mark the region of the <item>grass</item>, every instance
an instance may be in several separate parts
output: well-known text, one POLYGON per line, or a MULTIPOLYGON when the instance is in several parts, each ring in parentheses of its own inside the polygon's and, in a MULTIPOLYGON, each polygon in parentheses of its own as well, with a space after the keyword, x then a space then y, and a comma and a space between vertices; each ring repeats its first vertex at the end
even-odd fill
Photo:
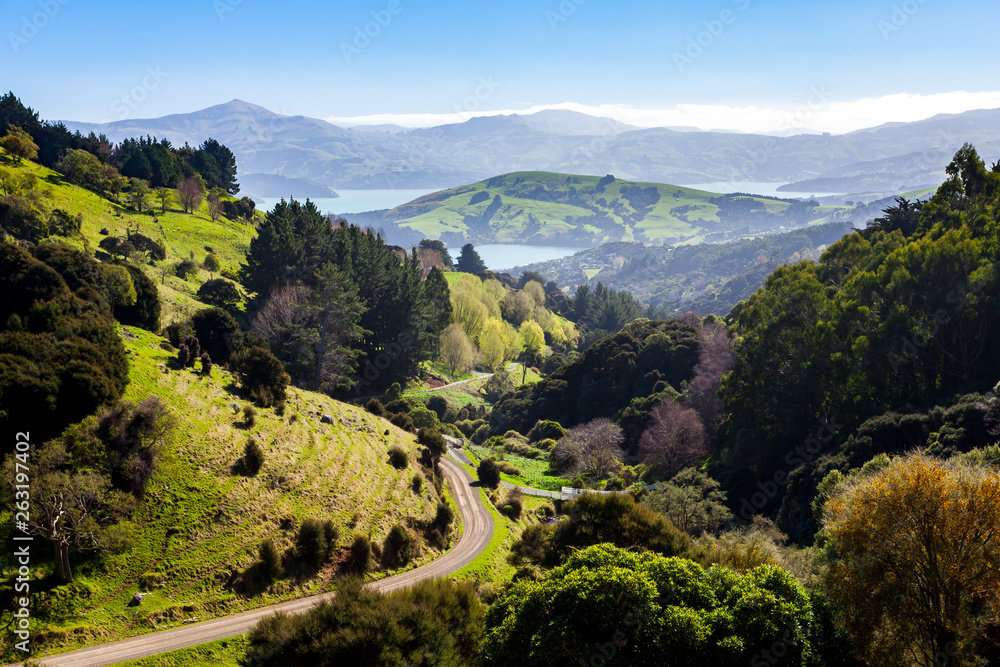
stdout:
POLYGON ((505 460, 520 470, 521 475, 511 475, 501 472, 502 479, 515 485, 553 491, 559 491, 564 486, 572 486, 572 480, 561 476, 550 470, 550 466, 547 460, 529 458, 506 452, 495 452, 485 447, 470 445, 467 449, 471 449, 476 456, 481 459, 483 455, 494 455, 505 460))
POLYGON ((119 663, 115 663, 115 667, 202 667, 207 664, 216 667, 241 667, 245 665, 244 657, 249 644, 245 635, 215 641, 154 656, 119 663))
MULTIPOLYGON (((341 530, 340 547, 344 547, 360 532, 380 541, 394 524, 407 518, 431 519, 438 502, 428 484, 418 495, 409 487, 417 464, 398 472, 388 462, 387 450, 396 444, 413 453, 417 448, 412 436, 363 411, 321 395, 292 388, 284 418, 271 409, 258 408, 255 427, 248 429, 232 406, 249 404, 232 385, 230 376, 216 367, 211 380, 189 370, 173 370, 170 365, 172 355, 161 349, 159 336, 128 327, 124 340, 130 355, 130 384, 124 397, 135 402, 155 393, 180 417, 178 429, 162 457, 148 491, 126 526, 132 532, 132 546, 128 551, 77 565, 75 584, 57 588, 39 608, 40 629, 48 641, 45 648, 77 646, 81 641, 108 641, 143 632, 175 626, 194 618, 202 620, 326 590, 333 572, 330 566, 316 573, 302 571, 263 590, 240 591, 229 584, 256 561, 258 544, 270 536, 283 551, 294 543, 295 529, 281 526, 284 517, 333 519, 341 530), (260 473, 252 478, 237 474, 233 468, 250 433, 266 447, 267 459, 260 473), (137 589, 150 594, 139 608, 126 606, 137 589), (323 414, 333 417, 333 425, 320 423, 323 414)), ((409 565, 415 567, 439 555, 427 548, 423 557, 409 565)))

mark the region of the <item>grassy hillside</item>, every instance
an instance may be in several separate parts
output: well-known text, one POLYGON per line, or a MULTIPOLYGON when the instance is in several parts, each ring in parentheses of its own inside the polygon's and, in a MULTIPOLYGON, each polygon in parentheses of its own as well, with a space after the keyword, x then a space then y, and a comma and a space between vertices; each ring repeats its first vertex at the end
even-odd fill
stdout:
MULTIPOLYGON (((359 409, 314 393, 292 389, 284 416, 257 407, 256 424, 251 428, 236 409, 250 404, 234 387, 229 374, 216 368, 210 380, 191 370, 177 370, 171 366, 172 354, 160 348, 161 338, 139 329, 125 328, 122 333, 131 358, 130 383, 125 398, 135 401, 157 394, 181 419, 147 492, 128 525, 134 545, 125 552, 79 567, 75 584, 51 590, 36 607, 48 647, 70 646, 80 642, 104 641, 238 611, 326 589, 333 572, 332 564, 315 573, 304 569, 266 588, 248 581, 242 575, 257 559, 257 546, 270 536, 282 551, 294 544, 294 524, 308 517, 331 518, 340 529, 339 547, 346 547, 356 534, 366 534, 380 542, 395 523, 408 519, 432 519, 438 502, 429 483, 418 494, 410 487, 414 474, 422 474, 414 462, 401 471, 388 464, 387 450, 396 444, 411 452, 417 448, 412 436, 359 409), (266 447, 266 463, 256 476, 243 475, 236 464, 250 435, 266 447), (127 606, 136 590, 150 593, 140 607, 127 606), (333 424, 320 423, 323 414, 332 417, 333 424)), ((429 547, 411 567, 436 557, 429 547)))
POLYGON ((428 195, 383 213, 384 222, 454 244, 470 240, 475 243, 512 243, 589 246, 609 241, 657 241, 673 244, 702 241, 708 237, 726 238, 729 233, 760 233, 795 224, 799 226, 834 219, 846 208, 807 206, 792 201, 766 197, 728 196, 673 185, 543 172, 516 172, 428 195))

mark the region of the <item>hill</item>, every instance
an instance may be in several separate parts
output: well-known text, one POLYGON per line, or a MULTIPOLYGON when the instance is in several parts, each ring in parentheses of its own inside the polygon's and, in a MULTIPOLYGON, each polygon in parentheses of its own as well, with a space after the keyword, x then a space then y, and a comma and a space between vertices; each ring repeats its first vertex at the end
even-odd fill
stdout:
POLYGON ((831 176, 830 171, 846 168, 859 172, 857 182, 844 181, 827 187, 847 187, 851 193, 888 183, 882 195, 942 183, 949 158, 966 140, 984 147, 1000 140, 999 110, 981 110, 871 128, 843 135, 801 134, 783 136, 662 128, 633 128, 616 122, 567 111, 545 111, 534 114, 476 117, 465 122, 403 132, 342 128, 320 119, 279 114, 238 99, 203 110, 155 119, 132 119, 102 124, 65 121, 70 130, 103 133, 113 140, 149 134, 168 138, 177 145, 213 136, 235 151, 242 172, 306 178, 333 188, 409 188, 454 187, 497 174, 531 169, 597 175, 613 173, 629 180, 691 184, 725 181, 795 182, 831 176), (899 160, 884 168, 865 164, 884 160, 899 160), (878 180, 862 178, 868 172, 882 175, 878 180))
POLYGON ((585 247, 611 241, 668 243, 673 244, 725 239, 733 235, 751 235, 775 232, 784 227, 801 226, 843 218, 852 210, 846 207, 824 207, 813 201, 807 202, 749 195, 722 195, 669 184, 637 182, 614 178, 541 172, 516 172, 421 197, 388 211, 346 217, 350 221, 375 227, 386 227, 391 237, 394 227, 404 234, 441 240, 450 245, 465 243, 512 243, 585 247))

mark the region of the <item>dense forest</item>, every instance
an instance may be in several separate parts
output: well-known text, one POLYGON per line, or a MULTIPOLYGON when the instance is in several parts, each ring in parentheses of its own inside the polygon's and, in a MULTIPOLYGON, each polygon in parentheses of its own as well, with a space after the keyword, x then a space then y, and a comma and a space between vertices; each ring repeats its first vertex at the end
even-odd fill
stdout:
MULTIPOLYGON (((198 529, 164 528, 165 546, 144 544, 140 508, 184 503, 197 487, 160 485, 178 461, 217 441, 241 457, 200 470, 224 468, 226 500, 261 476, 260 494, 287 495, 302 485, 296 472, 324 440, 354 438, 344 452, 378 450, 367 466, 402 485, 374 514, 411 502, 424 509, 377 534, 355 516, 271 515, 254 505, 244 524, 269 522, 269 537, 234 546, 240 566, 183 589, 190 596, 203 588, 255 605, 322 575, 341 595, 304 615, 267 618, 246 638, 246 659, 265 664, 548 664, 989 665, 1000 660, 1000 354, 994 344, 1000 295, 1000 163, 988 168, 971 145, 963 146, 948 168, 949 179, 927 203, 899 200, 864 228, 827 240, 828 228, 773 242, 784 249, 830 246, 817 257, 782 263, 725 315, 690 312, 675 318, 642 307, 629 290, 582 286, 571 294, 536 272, 515 277, 486 271, 471 244, 453 261, 441 243, 427 239, 411 248, 391 247, 377 232, 323 216, 311 202, 283 201, 263 215, 237 201, 235 164, 226 148, 208 139, 196 152, 146 138, 115 145, 59 130, 9 95, 0 100, 0 228, 0 424, 9 434, 31 422, 34 513, 27 530, 45 540, 36 584, 46 623, 71 625, 91 582, 146 549, 178 556, 237 507, 198 517, 198 529), (385 596, 360 587, 359 578, 386 573, 446 549, 458 528, 439 464, 451 449, 443 436, 457 442, 504 537, 489 548, 501 556, 472 583, 430 582, 385 596), (199 417, 155 396, 126 401, 129 386, 152 378, 212 397, 199 407, 237 415, 238 427, 211 425, 181 442, 172 435, 199 417), (518 488, 530 474, 581 490, 572 500, 528 499, 518 488), (193 179, 216 199, 185 201, 183 185, 193 179), (435 393, 428 381, 473 383, 465 393, 435 393), (301 458, 282 448, 298 429, 308 429, 301 458), (329 396, 365 401, 335 416, 329 396), (140 183, 165 191, 158 213, 140 183), (170 237, 160 218, 195 230, 170 237), (253 436, 264 422, 275 428, 266 443, 253 436), (88 215, 125 228, 115 235, 88 215), (141 365, 147 348, 164 363, 141 365)), ((674 252, 675 270, 697 270, 714 262, 742 272, 765 240, 674 252)), ((7 445, 3 494, 11 508, 18 457, 7 445)), ((192 574, 181 568, 142 578, 150 589, 192 574)), ((363 476, 346 503, 364 505, 374 486, 363 476)), ((629 191, 630 201, 643 206, 650 193, 629 191)), ((52 631, 50 648, 71 639, 52 631)), ((647 258, 634 271, 655 270, 647 258)))

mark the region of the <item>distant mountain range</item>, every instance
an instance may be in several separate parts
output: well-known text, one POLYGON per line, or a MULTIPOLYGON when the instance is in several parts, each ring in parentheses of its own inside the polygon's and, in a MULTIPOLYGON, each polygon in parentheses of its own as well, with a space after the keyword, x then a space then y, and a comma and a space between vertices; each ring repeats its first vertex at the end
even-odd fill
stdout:
POLYGON ((709 132, 667 128, 639 129, 614 120, 563 110, 472 118, 466 122, 411 130, 395 126, 344 128, 319 119, 277 114, 254 104, 235 100, 199 111, 153 119, 124 120, 103 124, 64 121, 71 130, 103 133, 114 141, 146 134, 194 145, 211 136, 230 147, 236 155, 241 176, 262 174, 304 179, 328 188, 448 188, 509 172, 534 170, 602 176, 609 173, 630 181, 690 184, 724 181, 791 182, 786 191, 813 194, 827 192, 890 193, 936 186, 946 178, 943 170, 962 143, 972 142, 985 157, 1000 153, 1000 110, 983 110, 935 117, 914 123, 894 123, 841 135, 806 134, 784 137, 716 131, 709 132))

